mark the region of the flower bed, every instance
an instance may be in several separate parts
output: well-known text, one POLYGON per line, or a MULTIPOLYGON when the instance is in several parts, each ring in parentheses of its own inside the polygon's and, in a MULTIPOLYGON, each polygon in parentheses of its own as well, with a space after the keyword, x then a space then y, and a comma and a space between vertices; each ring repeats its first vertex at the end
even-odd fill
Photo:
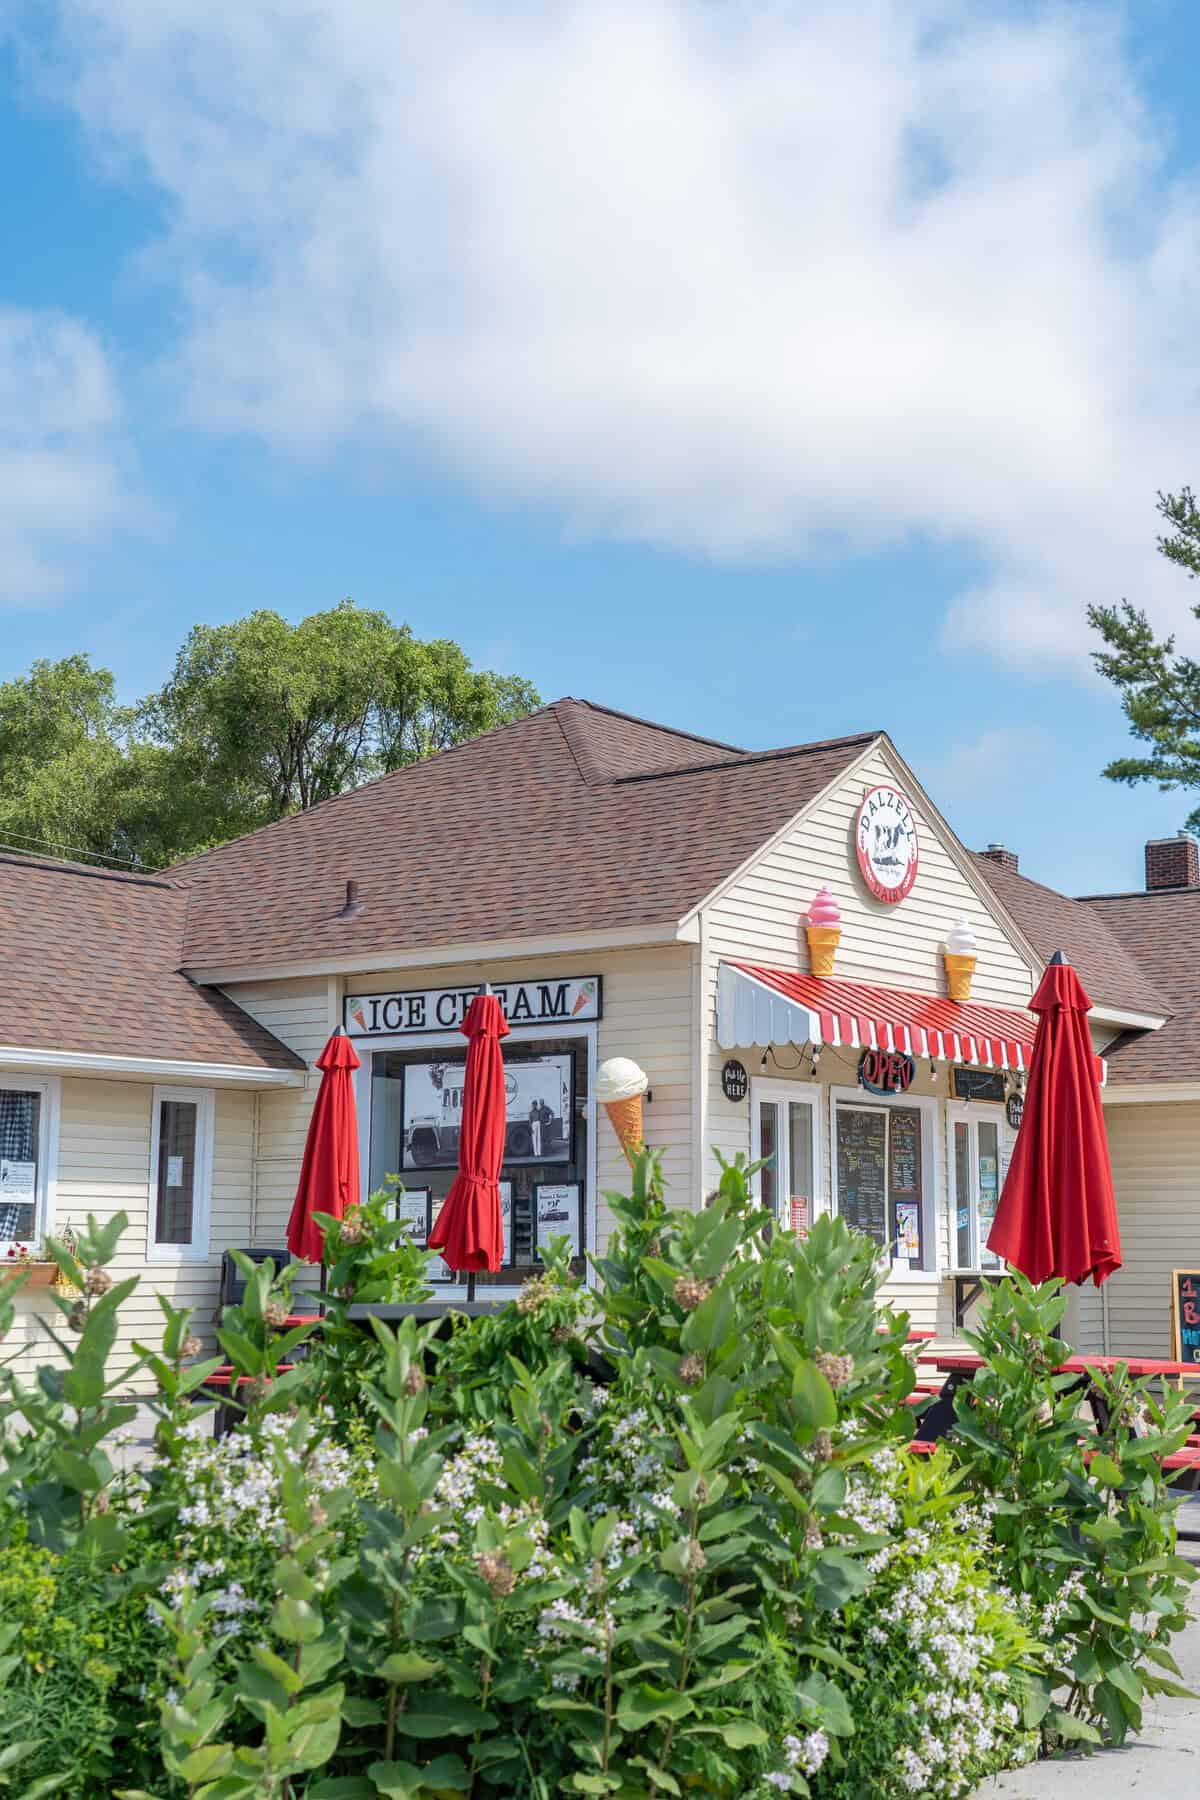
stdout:
POLYGON ((365 1800, 375 1796, 665 1796, 951 1796, 1053 1742, 1120 1738, 1144 1695, 1172 1684, 1169 1639, 1190 1571, 1172 1555, 1170 1507, 1151 1458, 1131 1449, 1131 1406, 1147 1406, 1160 1444, 1186 1433, 1186 1421, 1141 1395, 1121 1395, 1109 1437, 1088 1442, 1047 1360, 1055 1297, 1019 1289, 995 1304, 980 1341, 990 1365, 953 1447, 911 1458, 907 1319, 877 1310, 882 1271, 873 1245, 826 1218, 799 1242, 754 1210, 740 1165, 700 1212, 670 1212, 650 1156, 638 1161, 633 1197, 608 1197, 618 1226, 589 1295, 570 1280, 564 1244, 513 1306, 437 1338, 435 1325, 357 1330, 344 1315, 357 1283, 421 1288, 422 1267, 376 1205, 329 1234, 340 1304, 306 1360, 294 1360, 311 1327, 280 1329, 291 1307, 271 1268, 248 1266, 244 1302, 226 1312, 220 1337, 246 1411, 238 1430, 215 1443, 193 1401, 215 1364, 196 1363, 188 1316, 163 1301, 163 1343, 140 1353, 156 1384, 157 1441, 147 1466, 119 1474, 111 1450, 131 1411, 112 1395, 116 1316, 135 1284, 108 1279, 123 1220, 87 1229, 65 1269, 81 1299, 56 1295, 68 1365, 29 1388, 3 1377, 6 1478, 0 1486, 0 1765, 20 1794, 365 1800))

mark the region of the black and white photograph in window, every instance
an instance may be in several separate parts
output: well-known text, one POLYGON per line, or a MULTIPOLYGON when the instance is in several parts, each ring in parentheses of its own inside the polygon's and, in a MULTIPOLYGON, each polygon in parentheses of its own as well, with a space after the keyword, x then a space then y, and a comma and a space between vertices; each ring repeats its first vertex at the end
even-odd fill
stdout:
MULTIPOLYGON (((554 1184, 576 1184, 579 1193, 578 1226, 569 1233, 578 1245, 578 1269, 587 1246, 588 1082, 588 1041, 583 1038, 555 1037, 515 1043, 506 1038, 503 1048, 507 1095, 506 1152, 500 1180, 505 1261, 499 1272, 479 1272, 476 1285, 511 1287, 540 1271, 535 1216, 536 1190, 554 1184)), ((430 1219, 436 1218, 456 1172, 466 1047, 438 1055, 427 1048, 374 1052, 371 1057, 369 1191, 379 1191, 390 1174, 398 1175, 406 1190, 429 1194, 430 1219)), ((458 1278, 434 1264, 432 1278, 452 1282, 458 1278)))
MULTIPOLYGON (((507 1113, 505 1164, 571 1160, 573 1063, 571 1055, 549 1054, 504 1060, 507 1113)), ((462 1117, 465 1063, 460 1058, 414 1061, 404 1069, 402 1170, 457 1166, 462 1117)))
POLYGON ((41 1096, 39 1092, 0 1087, 0 1243, 29 1243, 36 1235, 37 1168, 41 1118, 41 1096))

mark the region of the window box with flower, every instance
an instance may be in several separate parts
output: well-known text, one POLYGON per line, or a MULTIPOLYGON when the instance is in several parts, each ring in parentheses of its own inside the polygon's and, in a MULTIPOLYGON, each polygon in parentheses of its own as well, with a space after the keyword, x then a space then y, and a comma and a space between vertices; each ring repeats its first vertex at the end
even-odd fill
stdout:
POLYGON ((26 1244, 10 1244, 6 1256, 0 1259, 0 1284, 7 1286, 21 1279, 28 1288, 49 1288, 54 1286, 59 1276, 58 1264, 50 1259, 32 1253, 26 1244))

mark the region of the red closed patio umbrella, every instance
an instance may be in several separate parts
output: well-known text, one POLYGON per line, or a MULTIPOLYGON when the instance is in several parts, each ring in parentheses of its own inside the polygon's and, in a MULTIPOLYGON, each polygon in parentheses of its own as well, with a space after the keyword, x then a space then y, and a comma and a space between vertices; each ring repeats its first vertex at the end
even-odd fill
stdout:
POLYGON ((352 1076, 361 1064, 349 1038, 339 1029, 329 1040, 314 1066, 322 1070, 322 1080, 310 1119, 298 1187, 287 1230, 287 1245, 293 1256, 305 1261, 321 1262, 324 1235, 312 1214, 320 1211, 340 1218, 360 1200, 358 1131, 352 1076))
POLYGON ((460 1030, 468 1038, 457 1174, 428 1240, 430 1248, 439 1250, 450 1269, 469 1274, 468 1298, 473 1292, 473 1274, 480 1269, 495 1271, 502 1265, 503 1233, 498 1183, 505 1150, 506 1104, 503 1058, 499 1042, 510 1030, 497 998, 487 989, 473 998, 460 1030))
POLYGON ((1121 1265, 1119 1234, 1097 1061, 1086 1022, 1091 1003, 1073 969, 1059 951, 1051 960, 1030 1006, 1038 1017, 1021 1125, 987 1246, 1036 1284, 1052 1278, 1079 1284, 1091 1276, 1098 1286, 1121 1265))

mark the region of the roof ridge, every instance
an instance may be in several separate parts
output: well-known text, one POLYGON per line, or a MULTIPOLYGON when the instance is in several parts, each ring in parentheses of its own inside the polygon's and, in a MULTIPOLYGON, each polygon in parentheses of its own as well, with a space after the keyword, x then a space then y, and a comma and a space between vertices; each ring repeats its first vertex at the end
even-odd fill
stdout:
POLYGON ((1073 897, 1081 904, 1090 904, 1097 901, 1135 899, 1155 899, 1188 896, 1200 898, 1200 886, 1192 885, 1181 885, 1172 887, 1102 892, 1073 897))
POLYGON ((182 892, 182 884, 160 875, 142 874, 137 872, 94 867, 63 859, 45 858, 0 850, 0 864, 25 868, 35 868, 44 872, 103 880, 110 880, 118 883, 160 888, 166 891, 182 892))
POLYGON ((703 762, 654 771, 649 771, 613 778, 612 785, 617 786, 659 780, 692 773, 715 772, 758 766, 762 763, 809 755, 825 750, 873 742, 886 735, 881 731, 868 731, 803 744, 756 752, 740 752, 732 760, 703 762))
POLYGON ((637 715, 584 698, 572 696, 564 696, 551 704, 553 708, 566 704, 586 707, 590 710, 623 720, 660 734, 674 736, 727 751, 738 756, 753 754, 727 742, 647 719, 637 715))

